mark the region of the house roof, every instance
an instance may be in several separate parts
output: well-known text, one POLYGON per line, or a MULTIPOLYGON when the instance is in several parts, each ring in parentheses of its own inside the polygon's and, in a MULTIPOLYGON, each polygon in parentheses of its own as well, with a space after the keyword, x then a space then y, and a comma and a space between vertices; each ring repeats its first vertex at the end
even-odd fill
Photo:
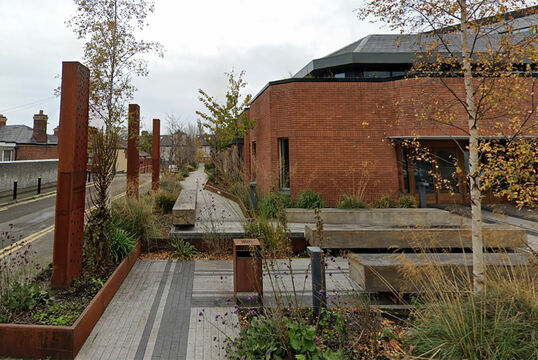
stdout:
MULTIPOLYGON (((377 34, 369 35, 321 58, 314 59, 299 71, 293 78, 302 78, 315 71, 334 68, 356 64, 412 64, 416 57, 417 53, 425 53, 424 49, 429 45, 438 43, 438 36, 430 32, 415 34, 377 34)), ((492 44, 501 39, 503 30, 507 30, 505 25, 494 29, 490 35, 477 37, 474 51, 479 52, 484 51, 492 48, 492 44)), ((457 28, 447 29, 443 36, 451 52, 457 55, 460 54, 461 38, 457 28)), ((521 16, 509 22, 513 29, 521 29, 538 25, 538 14, 526 16, 521 16)), ((436 52, 443 53, 448 53, 447 49, 439 45, 436 52)))
POLYGON ((13 142, 19 144, 35 144, 58 145, 58 137, 53 135, 47 135, 47 142, 45 143, 35 141, 33 137, 33 129, 25 125, 8 125, 0 127, 0 141, 9 142, 13 142))

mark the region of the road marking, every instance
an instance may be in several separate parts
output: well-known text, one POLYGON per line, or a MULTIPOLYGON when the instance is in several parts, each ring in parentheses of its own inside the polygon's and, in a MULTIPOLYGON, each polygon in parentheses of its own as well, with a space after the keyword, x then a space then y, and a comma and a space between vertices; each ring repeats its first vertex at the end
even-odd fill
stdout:
MULTIPOLYGON (((0 260, 27 245, 31 243, 54 230, 55 225, 52 225, 39 231, 20 240, 5 248, 0 250, 0 260)), ((127 193, 123 192, 112 197, 111 202, 115 201, 125 196, 127 193)), ((97 207, 93 206, 88 209, 86 209, 85 214, 87 214, 97 207)), ((138 187, 143 187, 151 183, 151 181, 149 181, 141 185, 138 187)))

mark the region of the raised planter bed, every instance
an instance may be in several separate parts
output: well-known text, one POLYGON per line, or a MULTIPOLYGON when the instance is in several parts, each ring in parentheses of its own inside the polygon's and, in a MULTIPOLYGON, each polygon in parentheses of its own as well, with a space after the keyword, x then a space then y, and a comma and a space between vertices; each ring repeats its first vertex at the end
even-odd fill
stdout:
POLYGON ((0 357, 34 358, 73 359, 78 353, 97 322, 135 263, 140 253, 140 244, 138 244, 128 257, 122 261, 87 307, 72 326, 21 325, 17 324, 0 324, 0 357))

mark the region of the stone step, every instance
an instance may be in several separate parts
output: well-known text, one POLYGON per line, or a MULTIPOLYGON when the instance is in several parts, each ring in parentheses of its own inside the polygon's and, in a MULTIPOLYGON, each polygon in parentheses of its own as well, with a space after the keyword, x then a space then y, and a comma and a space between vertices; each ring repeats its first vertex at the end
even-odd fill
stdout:
POLYGON ((173 220, 173 225, 181 226, 188 225, 194 225, 196 220, 196 214, 197 190, 182 190, 175 203, 172 210, 173 220))
MULTIPOLYGON (((452 254, 446 253, 432 254, 353 254, 349 255, 350 269, 350 277, 364 290, 368 292, 386 292, 409 293, 420 292, 423 286, 429 286, 430 281, 437 282, 434 286, 439 286, 438 282, 440 274, 454 279, 455 274, 462 276, 468 273, 468 278, 472 280, 472 254, 452 254), (406 269, 426 276, 410 278, 404 275, 406 269)), ((506 275, 527 270, 532 271, 529 265, 529 254, 519 253, 487 253, 485 257, 486 269, 496 266, 498 271, 502 271, 506 275)))
MULTIPOLYGON (((410 248, 421 248, 452 249, 471 248, 471 229, 467 227, 462 228, 456 227, 423 228, 417 227, 406 227, 396 228, 376 226, 344 225, 324 225, 322 244, 320 243, 315 224, 305 224, 305 239, 311 246, 318 246, 327 249, 387 249, 410 248)), ((484 224, 483 229, 483 235, 485 246, 491 248, 513 249, 524 248, 527 242, 527 235, 525 230, 505 225, 493 224, 484 224)))

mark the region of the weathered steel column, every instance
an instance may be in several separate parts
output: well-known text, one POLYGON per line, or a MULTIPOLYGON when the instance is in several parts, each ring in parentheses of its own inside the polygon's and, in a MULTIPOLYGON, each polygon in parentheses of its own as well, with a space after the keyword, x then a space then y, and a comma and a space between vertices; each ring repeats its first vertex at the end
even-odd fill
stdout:
POLYGON ((54 242, 52 288, 67 288, 73 280, 80 276, 82 265, 83 233, 84 221, 87 159, 88 125, 89 93, 89 69, 77 62, 63 62, 62 67, 61 99, 58 152, 59 157, 54 242))
POLYGON ((159 189, 159 185, 160 163, 160 119, 153 119, 153 127, 152 150, 152 190, 156 193, 159 189))
POLYGON ((140 108, 138 104, 129 104, 128 125, 127 163, 127 179, 126 192, 127 196, 138 198, 139 192, 139 132, 140 112, 140 108))

